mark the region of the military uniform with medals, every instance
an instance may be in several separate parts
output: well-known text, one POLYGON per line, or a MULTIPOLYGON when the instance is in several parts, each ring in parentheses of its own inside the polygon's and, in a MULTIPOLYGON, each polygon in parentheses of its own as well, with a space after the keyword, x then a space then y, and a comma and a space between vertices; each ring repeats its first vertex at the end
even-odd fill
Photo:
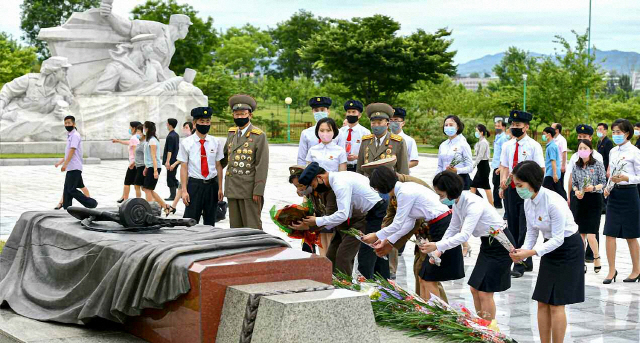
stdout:
MULTIPOLYGON (((224 158, 221 162, 223 167, 227 166, 225 188, 225 194, 228 199, 230 224, 230 228, 249 228, 262 229, 261 212, 264 205, 264 193, 268 171, 269 158, 268 143, 265 132, 249 123, 243 130, 238 127, 230 127, 224 149, 224 158), (259 201, 255 202, 252 197, 259 196, 259 201)), ((257 105, 254 99, 246 95, 234 95, 229 100, 229 104, 233 111, 246 109, 253 113, 257 105)))

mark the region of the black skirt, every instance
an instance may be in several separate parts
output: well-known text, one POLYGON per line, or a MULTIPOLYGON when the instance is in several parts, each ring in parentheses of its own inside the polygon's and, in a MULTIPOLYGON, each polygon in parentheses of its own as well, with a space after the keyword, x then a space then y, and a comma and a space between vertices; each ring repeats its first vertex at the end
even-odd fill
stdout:
POLYGON ((553 305, 563 305, 584 302, 585 298, 584 247, 581 236, 577 233, 569 237, 566 237, 562 245, 554 250, 542 256, 537 280, 532 299, 542 303, 553 305))
MULTIPOLYGON (((150 167, 145 170, 147 170, 146 175, 144 178, 144 183, 143 188, 150 190, 155 190, 158 181, 159 180, 154 177, 153 167, 150 167)), ((162 169, 158 167, 158 175, 160 175, 162 169)))
POLYGON ((481 160, 477 166, 477 171, 472 182, 471 183, 471 187, 481 189, 491 189, 490 185, 489 176, 491 172, 489 162, 488 160, 481 160))
MULTIPOLYGON (((456 247, 446 251, 441 256, 441 265, 437 266, 429 262, 429 258, 426 258, 422 264, 419 276, 426 281, 446 281, 464 278, 464 263, 461 246, 456 247)), ((449 225, 452 215, 450 214, 447 216, 429 227, 429 231, 427 236, 431 242, 437 242, 441 240, 449 225)))
POLYGON ((607 209, 604 230, 604 235, 612 237, 628 239, 636 238, 640 237, 640 198, 638 194, 637 186, 632 185, 628 186, 614 187, 609 195, 607 203, 607 209))
POLYGON ((587 192, 582 199, 573 198, 576 203, 576 210, 574 218, 579 228, 579 233, 584 234, 598 234, 601 221, 601 215, 603 200, 602 193, 587 192))
POLYGON ((129 185, 127 186, 134 185, 135 183, 137 171, 137 170, 134 166, 134 168, 127 168, 126 174, 125 176, 124 185, 129 185))
MULTIPOLYGON (((511 278, 510 274, 512 261, 508 251, 496 239, 489 243, 489 237, 481 237, 481 245, 479 254, 473 271, 467 284, 479 291, 486 292, 501 292, 509 289, 511 285, 511 278)), ((504 231, 511 242, 515 246, 514 240, 509 230, 504 231)))
POLYGON ((136 169, 136 177, 134 183, 134 185, 139 186, 143 186, 144 184, 144 176, 143 171, 144 173, 145 167, 143 166, 142 166, 134 168, 136 169))

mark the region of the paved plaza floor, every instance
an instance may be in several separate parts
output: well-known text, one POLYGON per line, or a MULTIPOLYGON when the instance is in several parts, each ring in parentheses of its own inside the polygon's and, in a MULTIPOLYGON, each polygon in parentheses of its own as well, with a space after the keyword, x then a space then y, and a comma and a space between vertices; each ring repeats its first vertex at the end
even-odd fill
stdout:
MULTIPOLYGON (((627 284, 620 282, 631 272, 631 261, 626 243, 618 239, 617 267, 619 272, 618 282, 603 286, 602 281, 608 271, 603 245, 601 249, 603 270, 598 274, 593 273, 593 264, 588 264, 589 270, 586 276, 586 302, 567 306, 568 328, 565 342, 640 342, 640 283, 627 284)), ((60 200, 65 175, 52 166, 30 166, 0 167, 0 240, 6 240, 22 212, 32 210, 52 210, 60 200)), ((531 298, 535 283, 540 259, 534 259, 535 270, 519 279, 514 279, 510 290, 495 294, 497 309, 497 319, 501 330, 520 342, 539 342, 537 324, 537 304, 531 298)), ((300 201, 293 186, 288 184, 288 166, 296 164, 297 146, 271 145, 270 150, 270 165, 262 221, 267 232, 285 238, 284 234, 269 219, 269 209, 273 206, 279 207, 300 201)), ((84 182, 101 207, 114 207, 122 192, 122 186, 127 165, 127 160, 104 161, 100 164, 85 166, 83 174, 84 182)), ((466 279, 443 283, 451 302, 458 302, 472 308, 473 302, 466 280, 471 273, 479 250, 480 240, 474 237, 469 242, 473 250, 472 256, 465 258, 466 279)), ((398 280, 403 287, 413 288, 414 280, 412 267, 414 245, 408 243, 399 265, 398 280)), ((419 165, 412 169, 412 174, 430 183, 435 173, 436 161, 435 157, 421 156, 419 165)), ((156 190, 164 199, 169 193, 166 184, 166 176, 163 170, 156 190)), ((300 241, 288 240, 292 247, 300 249, 300 241)), ((218 224, 221 228, 229 228, 228 219, 218 224)), ((181 216, 184 207, 180 202, 176 216, 181 216)))

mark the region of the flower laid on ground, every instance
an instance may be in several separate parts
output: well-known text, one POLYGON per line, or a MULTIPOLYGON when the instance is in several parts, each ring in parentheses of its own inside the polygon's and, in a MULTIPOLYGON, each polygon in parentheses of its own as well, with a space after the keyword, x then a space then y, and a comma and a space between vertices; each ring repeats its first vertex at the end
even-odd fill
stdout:
POLYGON ((491 321, 480 318, 464 306, 459 304, 450 305, 433 294, 428 302, 403 289, 396 284, 377 276, 374 280, 357 281, 342 273, 336 273, 333 278, 334 287, 346 289, 367 294, 370 298, 376 322, 380 325, 399 330, 407 331, 410 336, 421 336, 436 337, 455 342, 478 342, 515 343, 515 341, 497 330, 497 324, 491 321))
POLYGON ((318 232, 307 230, 295 230, 290 227, 293 223, 298 222, 307 216, 314 214, 313 204, 309 199, 307 202, 300 205, 288 205, 281 209, 277 210, 274 204, 270 211, 270 215, 272 220, 280 230, 286 233, 289 238, 300 239, 304 242, 312 246, 316 245, 321 246, 319 234, 318 232))

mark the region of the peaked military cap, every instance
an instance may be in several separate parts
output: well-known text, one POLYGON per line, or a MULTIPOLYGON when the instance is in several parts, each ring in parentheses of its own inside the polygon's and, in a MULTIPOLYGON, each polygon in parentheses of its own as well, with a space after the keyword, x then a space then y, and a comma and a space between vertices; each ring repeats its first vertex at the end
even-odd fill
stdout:
POLYGON ((392 107, 385 103, 372 103, 367 106, 366 109, 367 116, 372 120, 377 119, 390 119, 393 115, 394 111, 392 107))
POLYGON ((172 25, 182 24, 193 25, 191 21, 189 16, 182 14, 173 14, 170 16, 170 20, 169 24, 172 25))
POLYGON ((290 175, 296 175, 300 176, 304 170, 305 168, 305 166, 297 165, 293 165, 295 166, 290 166, 289 169, 290 175))
POLYGON ((593 135, 594 131, 594 130, 590 125, 584 124, 580 124, 576 126, 576 130, 577 134, 582 134, 593 135))
POLYGON ((318 175, 320 168, 319 164, 316 162, 312 162, 304 169, 298 179, 298 182, 303 185, 308 186, 312 183, 313 179, 318 175))
POLYGON ((532 120, 533 116, 533 115, 527 112, 516 110, 511 110, 509 118, 509 122, 521 122, 528 123, 532 120))
POLYGON ((348 100, 344 105, 344 110, 354 109, 360 111, 358 112, 362 113, 364 108, 362 103, 360 101, 356 100, 348 100))
POLYGON ((324 107, 328 108, 331 106, 332 102, 331 98, 327 97, 314 97, 309 100, 309 106, 312 108, 324 107))
POLYGON ((237 94, 230 97, 228 102, 232 110, 248 110, 251 112, 255 111, 256 107, 257 107, 257 103, 255 99, 248 95, 242 94, 237 94))
POLYGON ((211 117, 213 113, 212 109, 209 107, 196 107, 191 110, 191 115, 193 119, 204 118, 211 118, 211 117))
POLYGON ((396 107, 392 109, 394 110, 393 117, 399 117, 403 119, 403 121, 406 116, 406 110, 400 107, 396 107))
POLYGON ((367 163, 362 165, 362 169, 365 170, 371 170, 381 167, 385 167, 389 168, 393 170, 396 164, 397 158, 395 155, 390 157, 382 159, 367 163))

